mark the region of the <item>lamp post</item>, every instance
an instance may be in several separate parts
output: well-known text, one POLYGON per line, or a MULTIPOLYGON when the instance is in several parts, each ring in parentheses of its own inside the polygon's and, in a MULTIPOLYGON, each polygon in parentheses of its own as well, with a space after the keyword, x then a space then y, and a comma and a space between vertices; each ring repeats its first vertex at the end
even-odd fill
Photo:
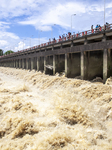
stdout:
MULTIPOLYGON (((53 28, 51 31, 51 39, 53 39, 53 28)), ((53 24, 54 27, 56 24, 53 24)))
POLYGON ((39 46, 40 44, 40 32, 42 32, 42 30, 40 30, 39 33, 39 46))
POLYGON ((27 39, 23 39, 23 51, 24 49, 24 40, 25 40, 27 39))
POLYGON ((104 26, 105 24, 105 0, 104 1, 104 26))
POLYGON ((33 34, 30 38, 30 48, 31 46, 31 37, 33 37, 33 34))
POLYGON ((71 36, 72 34, 72 16, 75 16, 77 14, 72 14, 71 17, 71 36))
POLYGON ((19 43, 17 43, 17 49, 19 52, 19 43))

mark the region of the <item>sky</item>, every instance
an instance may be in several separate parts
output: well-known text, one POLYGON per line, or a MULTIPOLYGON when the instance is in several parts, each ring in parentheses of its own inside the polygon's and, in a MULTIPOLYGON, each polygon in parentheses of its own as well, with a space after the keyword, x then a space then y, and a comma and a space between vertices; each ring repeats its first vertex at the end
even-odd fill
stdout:
POLYGON ((92 24, 95 29, 96 24, 100 24, 102 27, 104 24, 104 13, 105 15, 105 22, 112 23, 112 0, 0 0, 0 49, 1 49, 5 52, 8 50, 12 50, 16 52, 16 51, 28 48, 37 45, 48 42, 50 37, 50 39, 54 38, 59 39, 59 35, 68 34, 66 33, 71 32, 71 26, 72 28, 72 32, 76 32, 74 33, 90 30, 92 24))

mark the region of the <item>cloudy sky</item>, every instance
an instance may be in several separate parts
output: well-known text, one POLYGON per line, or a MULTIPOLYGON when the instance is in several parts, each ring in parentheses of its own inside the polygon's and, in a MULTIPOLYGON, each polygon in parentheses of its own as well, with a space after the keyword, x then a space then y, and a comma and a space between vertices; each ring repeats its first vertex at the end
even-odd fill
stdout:
MULTIPOLYGON (((101 27, 104 23, 104 0, 0 0, 0 49, 4 49, 4 52, 10 49, 14 51, 21 50, 28 47, 41 44, 42 43, 46 42, 51 38, 55 37, 56 39, 60 36, 58 35, 66 34, 67 32, 71 31, 71 17, 72 19, 72 31, 75 32, 75 33, 91 29, 91 25, 97 26, 95 25, 100 23, 101 27), (73 17, 73 14, 77 14, 75 15, 73 17)), ((112 0, 105 0, 105 21, 111 23, 112 23, 112 0)))

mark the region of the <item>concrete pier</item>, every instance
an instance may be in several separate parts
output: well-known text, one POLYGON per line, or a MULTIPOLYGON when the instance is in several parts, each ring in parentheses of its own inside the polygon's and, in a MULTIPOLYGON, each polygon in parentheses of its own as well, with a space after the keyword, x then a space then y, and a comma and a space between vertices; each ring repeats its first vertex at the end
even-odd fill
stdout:
POLYGON ((105 82, 107 78, 107 72, 108 68, 107 57, 107 51, 108 53, 107 49, 104 49, 103 52, 103 81, 105 82))
POLYGON ((37 57, 37 71, 39 71, 39 57, 37 57))
POLYGON ((53 56, 53 75, 55 75, 56 71, 56 58, 54 54, 53 56))

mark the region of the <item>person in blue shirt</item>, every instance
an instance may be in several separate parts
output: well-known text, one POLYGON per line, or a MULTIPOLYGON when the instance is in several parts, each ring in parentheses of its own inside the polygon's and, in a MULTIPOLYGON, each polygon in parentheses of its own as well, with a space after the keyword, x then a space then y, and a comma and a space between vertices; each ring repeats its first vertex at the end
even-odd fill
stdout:
POLYGON ((96 27, 96 31, 97 31, 99 27, 97 23, 96 27))

